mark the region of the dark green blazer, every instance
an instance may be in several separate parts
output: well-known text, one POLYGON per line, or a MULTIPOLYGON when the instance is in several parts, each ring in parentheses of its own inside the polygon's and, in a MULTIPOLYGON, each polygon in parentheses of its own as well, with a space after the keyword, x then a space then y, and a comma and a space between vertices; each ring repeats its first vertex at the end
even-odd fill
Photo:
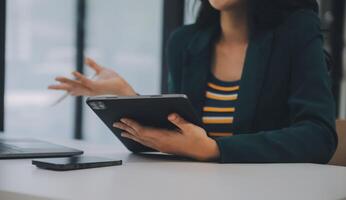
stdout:
MULTIPOLYGON (((335 127, 335 105, 331 90, 331 86, 323 50, 323 39, 320 28, 320 20, 314 12, 306 10, 300 10, 291 15, 278 27, 272 30, 256 31, 251 34, 241 81, 240 90, 234 124, 235 130, 235 136, 216 139, 221 153, 220 162, 229 163, 257 163, 300 162, 327 163, 335 151, 337 142, 335 127)), ((169 93, 184 93, 189 97, 197 112, 201 116, 208 74, 210 74, 213 49, 219 30, 216 26, 200 30, 193 24, 179 29, 172 34, 168 46, 167 52, 169 71, 169 93)))

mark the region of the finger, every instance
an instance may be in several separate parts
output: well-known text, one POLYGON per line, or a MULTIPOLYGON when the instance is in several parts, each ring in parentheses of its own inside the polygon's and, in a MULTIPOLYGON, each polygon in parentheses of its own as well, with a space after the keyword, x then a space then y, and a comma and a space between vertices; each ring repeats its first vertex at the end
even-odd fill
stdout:
POLYGON ((67 90, 72 96, 76 96, 91 95, 91 89, 81 84, 80 82, 68 79, 64 77, 59 77, 55 79, 63 84, 60 85, 68 85, 67 90))
POLYGON ((88 88, 72 88, 69 92, 70 95, 73 96, 92 96, 92 94, 88 88))
POLYGON ((181 117, 181 116, 175 113, 168 115, 168 120, 179 128, 179 129, 184 130, 190 127, 191 125, 192 124, 181 117))
POLYGON ((93 80, 91 80, 84 75, 76 71, 77 72, 73 72, 73 74, 77 79, 81 81, 82 84, 90 88, 93 82, 91 81, 93 80))
POLYGON ((54 80, 61 82, 62 83, 68 84, 74 86, 81 85, 79 81, 69 79, 65 77, 58 77, 54 80))
POLYGON ((71 91, 73 92, 69 92, 69 95, 76 97, 81 96, 83 96, 83 94, 79 92, 77 92, 71 91))
POLYGON ((126 132, 122 132, 121 135, 122 137, 130 139, 134 141, 150 148, 155 149, 155 147, 148 142, 146 142, 146 141, 139 138, 131 134, 126 132))
POLYGON ((86 64, 91 68, 98 74, 99 74, 99 73, 102 69, 104 67, 102 67, 96 63, 93 59, 89 58, 86 58, 85 63, 86 64))
POLYGON ((121 122, 117 122, 113 124, 113 127, 123 130, 133 135, 136 135, 136 131, 129 126, 121 122))
POLYGON ((120 121, 130 127, 135 131, 137 132, 136 134, 141 132, 141 131, 143 128, 144 127, 137 122, 133 120, 125 118, 122 118, 120 121))
POLYGON ((122 137, 130 139, 139 143, 143 144, 144 142, 134 136, 133 135, 126 132, 122 132, 121 135, 122 137))
POLYGON ((54 90, 63 90, 68 91, 72 88, 68 85, 64 84, 61 84, 57 85, 51 85, 47 88, 49 89, 54 90))

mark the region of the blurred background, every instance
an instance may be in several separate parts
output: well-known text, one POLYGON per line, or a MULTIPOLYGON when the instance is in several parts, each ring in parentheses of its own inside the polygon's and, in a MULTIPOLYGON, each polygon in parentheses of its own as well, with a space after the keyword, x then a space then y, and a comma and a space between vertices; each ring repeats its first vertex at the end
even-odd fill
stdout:
MULTIPOLYGON (((0 111, 3 115, 0 119, 0 127, 5 135, 25 135, 36 138, 47 137, 72 138, 90 140, 103 143, 115 143, 114 137, 111 133, 85 104, 85 99, 70 97, 55 107, 49 106, 64 93, 46 90, 47 86, 54 83, 54 78, 61 75, 70 76, 72 71, 77 70, 90 75, 91 73, 83 64, 83 58, 87 56, 93 58, 104 66, 113 68, 132 84, 137 91, 142 94, 152 94, 167 93, 167 68, 165 64, 164 49, 170 33, 179 26, 194 22, 199 5, 193 0, 148 0, 142 1, 132 0, 0 0, 0 75, 0 89, 2 98, 0 98, 0 111)), ((345 0, 320 0, 322 25, 326 40, 326 50, 333 56, 333 68, 331 72, 333 83, 333 90, 338 106, 338 116, 344 119, 346 115, 346 80, 342 76, 346 68, 343 61, 345 56, 344 51, 345 0)))

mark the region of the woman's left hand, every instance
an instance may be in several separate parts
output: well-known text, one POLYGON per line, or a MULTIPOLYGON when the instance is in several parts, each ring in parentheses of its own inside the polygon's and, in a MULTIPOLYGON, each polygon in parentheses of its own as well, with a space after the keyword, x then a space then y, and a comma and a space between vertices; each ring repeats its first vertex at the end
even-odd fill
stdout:
POLYGON ((190 157, 197 160, 204 161, 209 161, 217 159, 220 155, 218 147, 216 142, 212 139, 208 137, 205 130, 193 124, 186 121, 181 117, 177 114, 172 114, 168 116, 168 120, 178 127, 178 130, 170 130, 147 127, 143 126, 137 122, 131 119, 121 119, 120 122, 116 122, 113 126, 120 129, 124 131, 121 135, 126 138, 133 140, 146 146, 161 152, 171 154, 183 156, 190 157))

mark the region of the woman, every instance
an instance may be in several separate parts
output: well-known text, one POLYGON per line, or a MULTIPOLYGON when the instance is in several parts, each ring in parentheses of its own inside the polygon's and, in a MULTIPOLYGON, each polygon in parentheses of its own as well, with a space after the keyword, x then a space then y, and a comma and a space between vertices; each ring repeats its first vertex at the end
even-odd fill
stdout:
MULTIPOLYGON (((327 163, 336 149, 335 116, 335 108, 323 50, 323 40, 320 29, 317 3, 313 0, 201 0, 202 7, 196 24, 182 27, 172 34, 168 47, 169 83, 170 93, 186 93, 203 120, 205 127, 197 127, 173 112, 167 119, 177 126, 178 130, 174 131, 145 127, 130 119, 123 119, 119 122, 115 122, 114 126, 123 130, 122 136, 162 152, 190 157, 202 161, 218 161, 224 163, 257 162, 261 163, 298 162, 327 163)), ((134 89, 116 73, 98 65, 92 60, 86 61, 99 75, 99 80, 94 81, 75 71, 76 81, 61 77, 56 78, 62 83, 49 88, 69 91, 73 95, 86 95, 90 96, 103 94, 136 95, 134 89)))

